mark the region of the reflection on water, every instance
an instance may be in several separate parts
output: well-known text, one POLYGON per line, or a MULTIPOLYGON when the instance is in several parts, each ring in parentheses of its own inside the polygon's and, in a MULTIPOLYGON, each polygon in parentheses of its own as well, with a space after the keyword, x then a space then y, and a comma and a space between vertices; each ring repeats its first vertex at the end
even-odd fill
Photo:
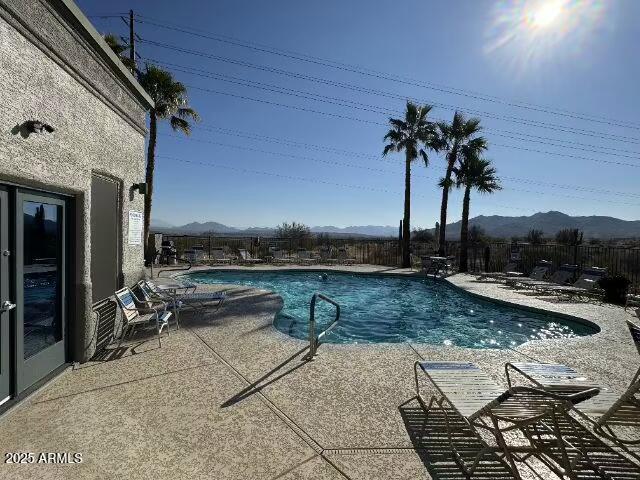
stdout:
MULTIPOLYGON (((284 299, 284 307, 275 320, 274 327, 293 337, 304 339, 308 336, 310 298, 316 292, 321 292, 336 300, 341 306, 340 321, 324 340, 335 343, 392 343, 409 341, 439 345, 498 349, 516 346, 531 340, 569 338, 596 333, 598 330, 586 325, 550 315, 545 315, 480 300, 445 284, 428 279, 353 275, 333 272, 324 280, 315 272, 220 272, 193 273, 189 278, 200 283, 219 283, 238 284, 275 291, 284 299)), ((316 304, 316 317, 319 332, 333 320, 335 313, 332 306, 324 302, 316 304)))

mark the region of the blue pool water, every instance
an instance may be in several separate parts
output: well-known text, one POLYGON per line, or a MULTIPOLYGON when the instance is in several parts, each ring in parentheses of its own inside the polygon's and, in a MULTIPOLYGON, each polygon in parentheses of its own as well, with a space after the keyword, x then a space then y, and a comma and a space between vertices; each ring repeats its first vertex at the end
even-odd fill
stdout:
MULTIPOLYGON (((533 339, 568 338, 598 333, 597 327, 553 316, 539 314, 478 299, 443 282, 422 278, 404 278, 393 276, 377 276, 327 272, 327 278, 323 281, 321 272, 216 271, 190 274, 188 278, 196 283, 244 285, 277 292, 284 299, 284 306, 274 320, 275 327, 282 332, 299 339, 307 339, 310 299, 315 292, 320 292, 337 301, 342 309, 340 323, 326 336, 325 341, 335 343, 417 342, 438 345, 452 345, 475 348, 503 348, 516 346, 533 339)), ((331 322, 334 315, 333 306, 320 301, 316 308, 316 318, 320 327, 331 322)))

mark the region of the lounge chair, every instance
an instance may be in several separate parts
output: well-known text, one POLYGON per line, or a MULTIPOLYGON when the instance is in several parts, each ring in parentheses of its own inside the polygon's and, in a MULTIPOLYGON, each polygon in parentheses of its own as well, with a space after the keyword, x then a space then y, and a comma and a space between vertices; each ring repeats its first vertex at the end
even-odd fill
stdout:
POLYGON ((640 294, 637 289, 636 289, 635 293, 628 293, 626 296, 625 301, 625 305, 624 310, 626 311, 627 310, 629 306, 639 306, 640 308, 640 294))
POLYGON ((211 259, 216 263, 227 264, 232 263, 235 259, 235 257, 229 257, 224 253, 224 249, 221 247, 211 248, 211 259))
POLYGON ((154 322, 158 337, 159 346, 161 347, 161 331, 166 325, 168 334, 168 322, 172 312, 166 311, 167 305, 163 301, 155 307, 143 306, 136 303, 135 296, 129 288, 126 287, 115 292, 115 296, 120 307, 122 309, 124 322, 118 348, 120 347, 127 334, 132 336, 136 328, 154 322))
POLYGON ((324 264, 332 264, 336 262, 336 259, 332 258, 332 251, 331 247, 327 246, 325 246, 320 248, 320 262, 324 264))
POLYGON ((571 297, 578 297, 585 296, 589 297, 596 296, 601 296, 598 281, 606 275, 606 268, 592 267, 584 270, 581 276, 571 285, 542 285, 534 287, 540 294, 565 295, 571 297))
POLYGON ((419 362, 414 363, 414 372, 417 398, 427 417, 432 409, 440 410, 444 416, 446 433, 455 461, 469 478, 487 454, 501 454, 503 464, 509 468, 516 479, 522 479, 515 463, 534 455, 557 474, 561 476, 566 474, 573 478, 573 471, 580 461, 589 461, 580 449, 566 441, 560 433, 558 422, 573 404, 589 398, 597 393, 597 388, 568 394, 559 394, 536 388, 519 386, 505 390, 474 364, 466 362, 419 362), (484 446, 469 462, 462 455, 470 456, 468 451, 460 452, 455 444, 456 434, 451 428, 445 401, 476 432, 478 439, 484 446), (419 368, 439 392, 427 401, 420 392, 419 368), (513 445, 508 444, 504 436, 510 432, 520 432, 528 442, 513 445), (492 434, 496 445, 491 445, 480 435, 481 431, 492 434), (550 437, 554 440, 549 444, 550 437))
POLYGON ((346 265, 351 265, 355 263, 356 263, 356 259, 348 256, 348 253, 346 247, 340 247, 338 250, 337 255, 337 259, 336 257, 337 262, 346 265))
POLYGON ((507 284, 517 289, 533 289, 568 285, 573 280, 578 269, 577 265, 563 264, 546 279, 525 278, 515 279, 508 279, 507 284))
POLYGON ((276 249, 272 251, 273 262, 276 263, 280 263, 287 264, 292 263, 296 260, 295 259, 287 255, 285 255, 284 251, 283 251, 279 249, 276 249))
POLYGON ((238 250, 239 256, 239 260, 238 258, 239 263, 244 264, 253 264, 262 263, 265 261, 259 258, 253 258, 251 254, 245 249, 240 249, 238 250))
POLYGON ((197 309, 202 309, 207 304, 217 302, 215 307, 220 307, 226 298, 226 292, 200 292, 180 293, 176 290, 160 288, 156 283, 150 280, 145 280, 144 283, 150 295, 154 295, 172 302, 171 305, 179 309, 183 306, 187 306, 197 309))
MULTIPOLYGON (((629 386, 622 395, 618 395, 606 388, 600 388, 600 393, 594 397, 576 406, 575 411, 591 423, 596 433, 608 439, 621 444, 632 445, 640 444, 640 438, 629 439, 614 430, 620 427, 629 427, 640 428, 640 367, 635 374, 629 386)), ((511 371, 519 374, 539 388, 556 393, 574 392, 598 387, 574 370, 564 365, 558 364, 523 363, 507 363, 505 369, 508 384, 512 386, 511 371)), ((640 355, 640 326, 627 322, 637 348, 640 355)))
POLYGON ((542 281, 547 277, 552 266, 552 262, 545 260, 540 260, 534 267, 528 276, 523 278, 518 277, 514 278, 506 278, 506 284, 513 287, 516 287, 521 284, 525 284, 531 281, 537 282, 542 281))
POLYGON ((514 262, 509 262, 504 268, 502 272, 493 272, 480 274, 476 279, 478 281, 490 280, 499 282, 504 280, 507 278, 522 277, 525 275, 521 272, 517 272, 518 263, 514 262))
POLYGON ((308 265, 312 264, 316 262, 316 258, 313 257, 311 252, 305 249, 298 249, 297 254, 297 258, 299 263, 304 265, 308 265))

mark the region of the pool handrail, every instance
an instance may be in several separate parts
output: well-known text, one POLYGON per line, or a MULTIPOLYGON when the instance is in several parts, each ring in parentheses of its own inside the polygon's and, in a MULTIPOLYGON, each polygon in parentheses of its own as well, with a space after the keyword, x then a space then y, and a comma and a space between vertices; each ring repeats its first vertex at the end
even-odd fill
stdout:
POLYGON ((320 293, 315 293, 311 299, 310 308, 309 331, 309 352, 306 359, 311 360, 317 353, 317 349, 321 344, 320 339, 326 335, 331 329, 333 329, 339 320, 340 316, 340 305, 330 298, 320 293), (334 319, 326 329, 316 336, 315 333, 315 306, 318 299, 328 302, 336 307, 336 315, 334 319))

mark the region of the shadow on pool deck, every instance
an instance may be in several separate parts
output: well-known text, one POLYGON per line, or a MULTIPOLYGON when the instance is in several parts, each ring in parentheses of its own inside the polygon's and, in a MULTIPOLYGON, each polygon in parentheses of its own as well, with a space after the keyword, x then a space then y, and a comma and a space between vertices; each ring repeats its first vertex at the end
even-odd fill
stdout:
POLYGON ((299 358, 302 354, 308 350, 308 347, 304 347, 292 355, 280 364, 251 384, 222 404, 221 407, 224 408, 234 405, 251 396, 296 370, 306 365, 308 361, 304 357, 299 358), (288 364, 298 358, 298 364, 281 373, 276 376, 272 376, 288 364))
MULTIPOLYGON (((398 407, 410 438, 416 451, 433 479, 462 480, 467 478, 455 460, 448 439, 444 413, 440 411, 430 411, 428 418, 415 397, 398 407)), ((483 446, 469 426, 450 408, 447 413, 450 428, 455 436, 454 444, 463 457, 468 462, 472 462, 477 452, 481 450, 483 446)), ((480 462, 474 474, 477 478, 506 479, 513 479, 514 477, 510 470, 496 454, 488 453, 480 462)))

